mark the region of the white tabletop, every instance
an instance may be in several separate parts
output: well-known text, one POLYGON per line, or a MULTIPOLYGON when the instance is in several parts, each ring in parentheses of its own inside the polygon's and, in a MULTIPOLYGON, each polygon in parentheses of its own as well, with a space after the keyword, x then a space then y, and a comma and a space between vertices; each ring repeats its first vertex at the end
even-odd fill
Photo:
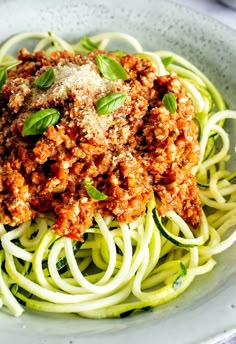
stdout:
POLYGON ((198 11, 208 15, 215 18, 223 23, 236 30, 236 11, 217 0, 173 0, 176 2, 192 8, 198 11))

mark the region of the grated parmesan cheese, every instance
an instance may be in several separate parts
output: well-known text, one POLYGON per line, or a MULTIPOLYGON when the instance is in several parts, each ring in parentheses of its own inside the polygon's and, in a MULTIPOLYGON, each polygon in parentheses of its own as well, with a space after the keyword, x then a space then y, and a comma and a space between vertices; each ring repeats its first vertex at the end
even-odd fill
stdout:
POLYGON ((106 93, 111 89, 113 82, 109 80, 102 78, 95 69, 94 64, 88 63, 80 66, 72 63, 64 66, 58 65, 55 69, 55 81, 50 91, 54 96, 56 95, 60 97, 66 97, 69 91, 75 90, 79 88, 84 88, 89 89, 90 96, 99 91, 102 93, 106 93))
POLYGON ((43 93, 37 90, 38 91, 35 95, 37 99, 36 102, 41 101, 38 99, 42 97, 45 99, 51 98, 52 99, 66 99, 71 92, 79 99, 86 97, 93 97, 97 94, 102 95, 109 93, 117 82, 115 81, 108 80, 100 76, 94 64, 91 62, 83 65, 79 65, 71 63, 64 65, 58 64, 54 69, 55 76, 55 80, 53 84, 47 91, 43 93))
POLYGON ((93 62, 89 61, 86 64, 80 65, 69 63, 65 65, 59 64, 54 67, 55 80, 52 86, 45 92, 37 88, 33 88, 31 101, 33 106, 38 108, 40 107, 44 108, 46 102, 51 100, 60 102, 68 98, 68 94, 72 94, 74 100, 78 100, 86 103, 89 101, 90 104, 96 102, 100 97, 105 96, 112 92, 115 89, 122 87, 124 81, 120 80, 114 81, 103 78, 99 73, 96 66, 93 62))

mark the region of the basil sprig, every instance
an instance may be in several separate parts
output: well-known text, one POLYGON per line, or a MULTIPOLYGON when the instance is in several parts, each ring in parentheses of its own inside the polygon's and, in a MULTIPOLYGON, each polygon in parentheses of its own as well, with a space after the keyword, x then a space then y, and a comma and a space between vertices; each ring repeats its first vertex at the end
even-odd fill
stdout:
POLYGON ((85 186, 87 192, 90 197, 95 200, 105 200, 108 196, 101 192, 95 187, 91 185, 92 184, 86 181, 84 181, 82 185, 83 186, 85 186))
POLYGON ((35 79, 34 84, 37 87, 43 90, 45 90, 51 87, 52 84, 54 83, 55 77, 54 69, 51 67, 50 67, 43 73, 38 77, 35 79))
POLYGON ((8 65, 4 65, 0 66, 0 93, 2 90, 2 88, 5 83, 6 83, 7 77, 7 71, 13 68, 19 64, 23 62, 20 61, 18 60, 13 63, 8 65))
POLYGON ((104 77, 109 80, 117 80, 121 79, 124 80, 128 79, 128 76, 123 66, 116 61, 114 59, 103 54, 98 54, 96 57, 96 62, 99 70, 104 77))
POLYGON ((165 94, 162 100, 162 102, 163 104, 170 113, 175 113, 177 109, 177 102, 175 96, 172 92, 167 92, 169 93, 165 94))
POLYGON ((92 41, 88 36, 83 36, 82 38, 81 36, 80 42, 81 46, 85 49, 89 51, 94 51, 92 50, 98 49, 98 44, 96 44, 93 42, 92 41))
POLYGON ((49 126, 54 125, 58 122, 60 118, 60 114, 57 110, 52 108, 47 108, 49 109, 44 109, 37 112, 28 117, 25 122, 23 127, 22 134, 23 135, 34 135, 41 134, 45 131, 46 131, 49 126))
POLYGON ((123 93, 118 92, 114 92, 105 97, 101 97, 101 98, 97 100, 96 105, 97 110, 99 115, 106 115, 117 109, 123 105, 125 101, 126 95, 123 93))
POLYGON ((173 58, 174 59, 172 55, 171 55, 169 56, 168 56, 161 58, 163 65, 166 67, 173 62, 173 58))

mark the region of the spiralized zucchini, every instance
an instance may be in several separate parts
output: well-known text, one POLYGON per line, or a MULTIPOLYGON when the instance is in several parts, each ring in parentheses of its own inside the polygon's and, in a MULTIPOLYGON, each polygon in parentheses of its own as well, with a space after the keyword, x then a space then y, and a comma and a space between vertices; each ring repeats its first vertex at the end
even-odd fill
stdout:
MULTIPOLYGON (((157 206, 156 200, 152 199, 147 206, 146 214, 130 224, 120 223, 109 217, 103 218, 98 213, 95 217, 95 225, 89 228, 82 244, 65 237, 59 237, 50 230, 53 222, 53 218, 39 216, 35 221, 23 223, 18 227, 9 231, 0 224, 0 238, 1 242, 0 257, 0 307, 5 305, 13 315, 20 316, 24 310, 24 306, 39 311, 59 313, 75 313, 88 318, 124 317, 136 312, 148 310, 175 298, 188 288, 196 276, 207 273, 212 270, 216 263, 213 256, 224 251, 236 241, 236 231, 231 232, 236 223, 236 196, 235 173, 227 171, 226 164, 229 159, 230 138, 223 128, 224 120, 229 119, 236 119, 236 112, 227 110, 222 96, 206 76, 187 60, 169 51, 146 52, 135 38, 122 33, 104 33, 89 38, 101 49, 106 49, 111 40, 122 40, 129 43, 136 53, 150 58, 156 66, 158 75, 163 75, 175 70, 186 87, 188 95, 192 100, 196 110, 196 120, 199 126, 199 135, 201 156, 199 165, 193 169, 199 186, 203 210, 200 228, 193 232, 185 222, 173 211, 167 213, 164 218, 159 218, 155 210, 157 206), (220 149, 216 149, 216 140, 220 149)), ((38 39, 35 51, 42 49, 49 53, 55 50, 66 50, 87 53, 86 48, 79 42, 73 45, 56 36, 52 33, 22 33, 8 39, 0 48, 0 64, 6 64, 13 61, 14 57, 6 55, 10 49, 23 40, 38 39)))

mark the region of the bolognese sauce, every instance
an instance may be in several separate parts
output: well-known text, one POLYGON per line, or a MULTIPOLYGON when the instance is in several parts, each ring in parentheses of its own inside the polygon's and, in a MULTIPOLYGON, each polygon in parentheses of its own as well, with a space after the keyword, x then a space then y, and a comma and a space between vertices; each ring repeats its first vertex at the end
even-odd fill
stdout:
POLYGON ((170 210, 175 210, 187 223, 196 228, 200 224, 201 205, 195 177, 191 174, 191 170, 199 161, 198 129, 194 121, 194 107, 177 75, 173 72, 159 77, 150 59, 142 59, 134 55, 126 55, 119 59, 112 53, 96 50, 85 56, 67 51, 54 52, 48 57, 42 50, 33 54, 22 48, 18 57, 21 62, 14 70, 8 71, 8 77, 0 95, 0 222, 14 226, 31 219, 40 213, 54 212, 55 216, 54 231, 59 235, 81 240, 81 236, 92 223, 95 212, 99 212, 103 215, 112 215, 116 220, 129 223, 144 213, 148 201, 153 197, 153 192, 160 199, 159 214, 163 215, 170 210), (60 115, 60 120, 54 125, 50 125, 43 133, 27 136, 22 133, 25 121, 33 114, 43 109, 56 109, 60 115), (127 74, 127 79, 109 80, 100 73, 96 61, 97 54, 104 54, 121 64, 127 74), (125 101, 120 107, 105 115, 99 115, 96 104, 99 99, 118 92, 125 95, 125 101), (55 77, 53 84, 46 90, 39 89, 34 83, 36 78, 43 74, 49 67, 53 68, 55 77), (163 96, 169 92, 174 93, 178 109, 172 113, 163 105, 163 96), (102 201, 90 197, 84 183, 90 184, 106 196, 102 201))

